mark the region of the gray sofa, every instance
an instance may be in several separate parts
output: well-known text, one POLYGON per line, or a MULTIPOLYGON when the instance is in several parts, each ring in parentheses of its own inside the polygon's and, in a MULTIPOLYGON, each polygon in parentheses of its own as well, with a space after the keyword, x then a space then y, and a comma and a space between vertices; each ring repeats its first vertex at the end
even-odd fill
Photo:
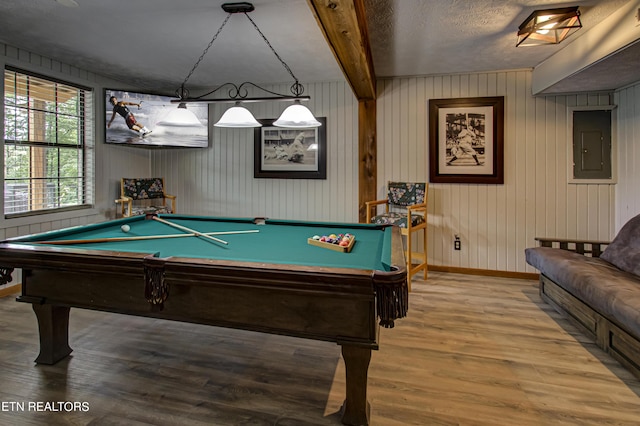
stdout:
POLYGON ((564 313, 594 339, 596 343, 640 379, 640 214, 629 221, 620 231, 612 242, 565 240, 542 238, 537 238, 541 246, 525 250, 526 262, 540 271, 540 294, 543 300, 552 305, 559 312, 564 313), (601 246, 606 246, 603 252, 601 246))

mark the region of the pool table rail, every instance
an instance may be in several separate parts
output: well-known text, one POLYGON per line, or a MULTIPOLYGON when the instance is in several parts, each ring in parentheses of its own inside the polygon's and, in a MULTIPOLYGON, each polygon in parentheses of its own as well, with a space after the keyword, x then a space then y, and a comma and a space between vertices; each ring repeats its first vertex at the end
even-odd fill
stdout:
POLYGON ((376 292, 382 290, 373 288, 374 282, 386 286, 402 283, 402 270, 385 272, 340 268, 332 270, 328 268, 313 269, 298 265, 256 265, 249 262, 233 262, 204 259, 163 258, 136 253, 122 256, 117 253, 93 255, 91 251, 76 250, 73 260, 49 247, 14 251, 0 244, 2 255, 0 263, 23 269, 23 290, 17 301, 23 302, 90 309, 196 323, 336 342, 349 342, 377 349, 376 292), (166 297, 161 304, 150 303, 144 296, 148 292, 145 277, 150 269, 158 269, 167 290, 166 297))

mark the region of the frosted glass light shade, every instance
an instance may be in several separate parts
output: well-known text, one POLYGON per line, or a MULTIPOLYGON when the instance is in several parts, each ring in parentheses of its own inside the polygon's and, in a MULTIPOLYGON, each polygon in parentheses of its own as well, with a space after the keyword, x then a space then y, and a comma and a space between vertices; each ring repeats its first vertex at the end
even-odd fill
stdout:
POLYGON ((218 122, 213 125, 217 127, 232 128, 246 128, 261 127, 261 125, 254 117, 249 110, 236 104, 236 106, 229 108, 222 116, 218 122))
POLYGON ((300 128, 317 127, 321 126, 321 122, 317 121, 311 112, 308 108, 300 104, 300 101, 296 100, 294 104, 286 108, 278 119, 273 124, 274 126, 292 128, 300 128))

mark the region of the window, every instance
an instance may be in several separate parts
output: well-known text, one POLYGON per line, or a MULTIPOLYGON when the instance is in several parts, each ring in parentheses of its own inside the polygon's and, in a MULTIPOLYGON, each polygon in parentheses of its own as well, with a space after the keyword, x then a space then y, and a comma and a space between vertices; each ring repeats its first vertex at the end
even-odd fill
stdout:
POLYGON ((4 80, 4 216, 31 214, 92 204, 93 99, 91 90, 7 68, 4 80))

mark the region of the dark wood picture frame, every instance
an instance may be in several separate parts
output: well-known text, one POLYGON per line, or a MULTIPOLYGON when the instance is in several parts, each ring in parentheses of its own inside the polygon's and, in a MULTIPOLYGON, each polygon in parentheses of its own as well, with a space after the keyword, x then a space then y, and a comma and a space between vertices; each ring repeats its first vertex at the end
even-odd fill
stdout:
POLYGON ((455 183, 504 184, 504 97, 477 97, 473 98, 429 99, 429 147, 430 183, 455 183))
POLYGON ((300 128, 284 128, 272 126, 275 119, 264 119, 258 120, 263 126, 254 129, 254 178, 306 179, 326 179, 327 144, 326 139, 326 117, 317 117, 318 121, 322 123, 320 127, 300 128), (294 143, 298 146, 297 150, 294 143))

